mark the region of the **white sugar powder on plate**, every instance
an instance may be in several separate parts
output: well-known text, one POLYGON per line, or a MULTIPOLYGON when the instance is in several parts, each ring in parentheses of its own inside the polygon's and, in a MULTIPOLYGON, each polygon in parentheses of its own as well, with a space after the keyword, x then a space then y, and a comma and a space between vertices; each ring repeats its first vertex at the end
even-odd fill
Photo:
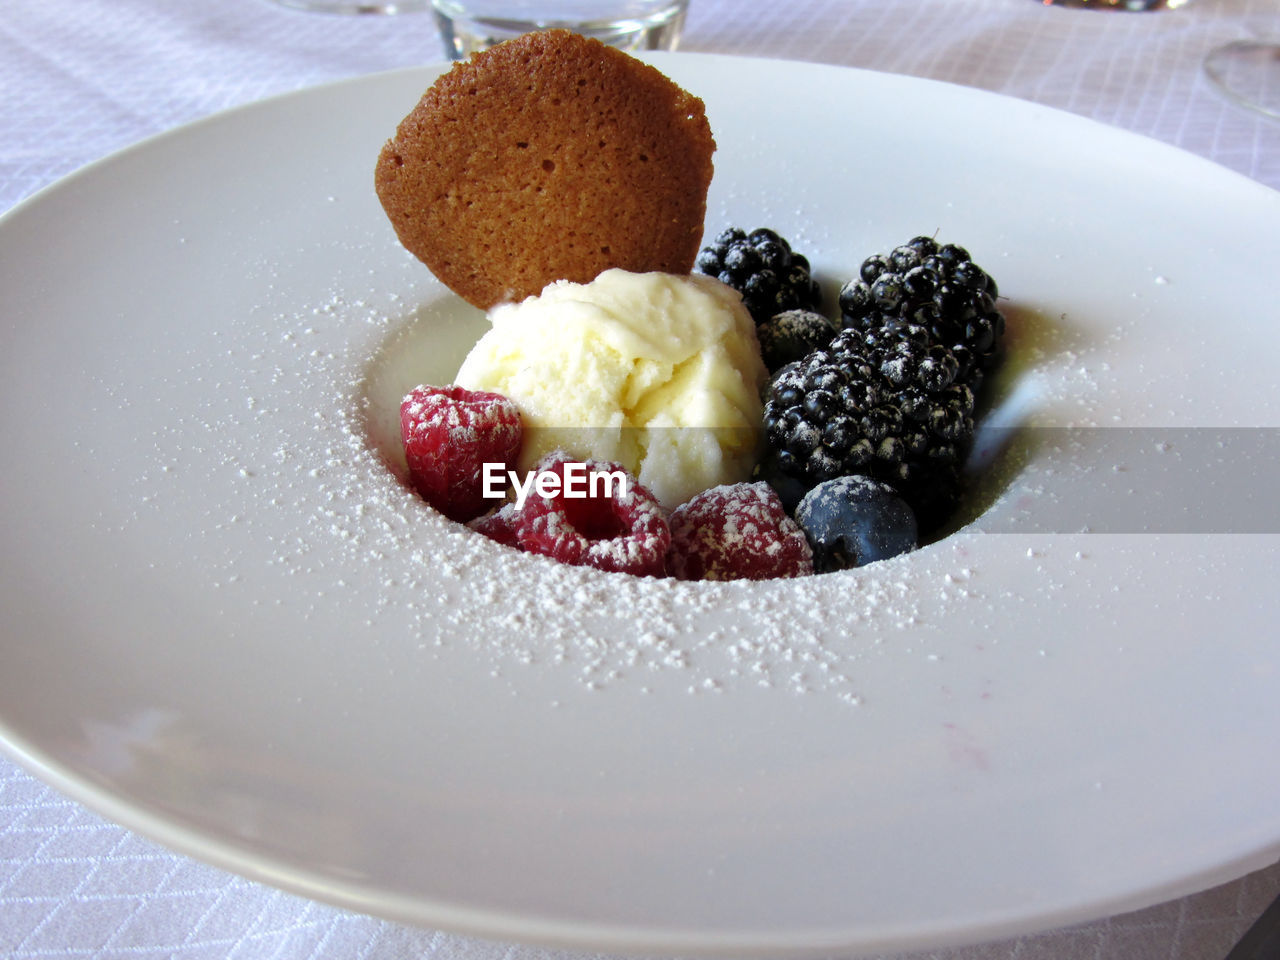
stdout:
MULTIPOLYGON (((296 575, 298 584, 314 591, 315 606, 339 594, 368 609, 367 627, 376 638, 390 621, 411 623, 418 647, 426 657, 448 636, 460 636, 500 674, 504 668, 563 670, 592 691, 630 683, 642 688, 657 673, 675 673, 693 695, 725 695, 742 686, 832 694, 851 704, 860 703, 858 660, 885 654, 885 637, 912 636, 921 626, 919 597, 942 593, 948 608, 988 603, 962 549, 944 542, 929 548, 934 568, 940 556, 950 575, 944 583, 928 582, 913 554, 850 571, 785 581, 694 583, 602 573, 516 552, 432 514, 398 477, 370 435, 370 422, 387 411, 371 410, 367 391, 370 353, 386 349, 406 323, 394 302, 373 292, 363 299, 336 292, 323 303, 282 316, 241 318, 234 339, 243 346, 245 375, 268 372, 269 390, 223 381, 217 390, 240 399, 213 419, 181 414, 157 447, 170 451, 138 486, 162 510, 157 484, 181 484, 180 463, 212 459, 238 475, 245 495, 236 503, 208 505, 209 525, 252 524, 260 511, 284 511, 291 522, 262 524, 270 539, 270 566, 296 575), (265 434, 273 437, 270 459, 256 464, 240 447, 265 434), (364 575, 317 576, 326 570, 354 570, 364 575), (310 416, 294 416, 296 403, 312 406, 310 416)), ((211 578, 222 586, 244 582, 234 555, 211 560, 211 578)), ((930 656, 938 651, 919 649, 909 655, 930 656)))

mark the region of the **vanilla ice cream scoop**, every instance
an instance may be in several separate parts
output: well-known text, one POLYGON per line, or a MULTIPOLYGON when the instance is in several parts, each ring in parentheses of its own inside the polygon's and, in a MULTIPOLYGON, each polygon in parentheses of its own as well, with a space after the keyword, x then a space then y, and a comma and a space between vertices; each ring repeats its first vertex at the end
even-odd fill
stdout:
POLYGON ((527 428, 520 466, 525 471, 546 453, 560 447, 578 457, 620 462, 670 510, 706 488, 748 480, 756 459, 762 421, 761 387, 767 379, 752 320, 736 292, 709 276, 630 272, 611 268, 586 285, 563 281, 550 284, 540 295, 490 311, 491 329, 477 342, 461 366, 455 382, 462 387, 498 392, 518 404, 527 428))

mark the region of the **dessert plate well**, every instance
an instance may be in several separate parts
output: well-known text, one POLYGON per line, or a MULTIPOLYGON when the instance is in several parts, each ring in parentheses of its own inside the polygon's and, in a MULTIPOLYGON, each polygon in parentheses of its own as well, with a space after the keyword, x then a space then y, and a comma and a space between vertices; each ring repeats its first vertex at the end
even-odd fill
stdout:
POLYGON ((963 529, 913 554, 865 569, 795 583, 688 585, 595 574, 505 552, 436 518, 396 480, 393 407, 408 385, 447 379, 485 323, 400 250, 372 192, 376 151, 434 75, 429 69, 363 78, 259 103, 152 139, 58 183, 0 219, 0 441, 7 450, 0 559, 0 733, 7 751, 69 795, 176 850, 311 897, 414 924, 592 949, 685 954, 884 952, 1001 937, 1137 907, 1229 879, 1280 857, 1278 657, 1280 524, 1260 482, 1275 477, 1280 329, 1267 312, 1280 244, 1278 194, 1169 147, 1026 103, 936 83, 821 66, 673 54, 653 61, 706 102, 719 147, 707 227, 772 225, 808 255, 832 294, 865 256, 926 232, 964 245, 999 280, 1011 326, 1011 358, 993 393, 992 465, 963 529))

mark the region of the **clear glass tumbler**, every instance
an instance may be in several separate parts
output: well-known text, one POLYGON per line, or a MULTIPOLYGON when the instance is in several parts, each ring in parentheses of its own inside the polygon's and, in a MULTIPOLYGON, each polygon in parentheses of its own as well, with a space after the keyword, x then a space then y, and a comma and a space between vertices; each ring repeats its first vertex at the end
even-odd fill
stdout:
POLYGON ((429 0, 273 0, 279 5, 307 12, 342 14, 389 14, 414 13, 427 10, 430 6, 429 0))
POLYGON ((474 52, 528 32, 554 28, 566 28, 625 50, 670 50, 676 48, 685 20, 689 0, 431 0, 447 55, 453 59, 464 59, 474 52))

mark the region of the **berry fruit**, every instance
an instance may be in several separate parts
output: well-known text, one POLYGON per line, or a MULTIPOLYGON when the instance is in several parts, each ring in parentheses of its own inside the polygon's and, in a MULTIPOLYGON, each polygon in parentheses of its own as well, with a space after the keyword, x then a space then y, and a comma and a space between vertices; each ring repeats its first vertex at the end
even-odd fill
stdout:
POLYGON ((704 491, 675 509, 670 517, 671 543, 667 558, 667 569, 672 576, 684 580, 757 580, 803 576, 813 574, 813 554, 803 532, 793 519, 788 516, 779 497, 767 483, 759 482, 720 486, 704 491))
POLYGON ((551 557, 563 563, 643 576, 664 577, 666 555, 671 539, 670 528, 657 499, 617 464, 593 460, 575 460, 559 450, 542 459, 535 468, 535 474, 555 474, 559 479, 559 492, 544 497, 533 487, 514 521, 516 544, 522 550, 551 557), (620 477, 623 482, 589 482, 592 474, 620 477), (570 464, 583 465, 576 484, 569 476, 570 464))
POLYGON ((778 371, 767 392, 763 425, 774 469, 799 479, 808 487, 845 475, 865 474, 890 484, 908 501, 926 528, 942 523, 955 506, 959 490, 959 468, 972 442, 974 395, 967 385, 955 381, 960 366, 952 351, 934 343, 924 328, 907 325, 864 333, 845 329, 824 349, 778 371))
POLYGON ((814 311, 796 309, 778 313, 757 325, 757 331, 762 357, 768 370, 773 373, 787 364, 801 359, 811 352, 826 346, 837 333, 835 325, 823 315, 814 311))
POLYGON ((977 392, 986 373, 999 363, 1006 320, 996 307, 998 289, 994 280, 974 262, 966 249, 953 244, 939 245, 934 239, 921 235, 885 254, 874 255, 863 262, 858 276, 848 281, 838 294, 843 328, 869 332, 888 326, 911 324, 927 329, 933 342, 950 349, 960 364, 957 379, 977 392))
POLYGON ((821 305, 821 290, 811 276, 808 260, 802 255, 792 251, 789 243, 773 230, 762 228, 747 233, 736 226, 722 232, 711 244, 702 248, 695 261, 695 271, 718 278, 738 291, 756 323, 762 323, 778 313, 794 309, 817 310, 821 305))
POLYGON ((401 430, 410 483, 424 500, 447 517, 463 523, 487 511, 494 503, 483 496, 483 466, 486 462, 503 463, 504 474, 516 462, 522 439, 522 425, 519 410, 509 399, 494 393, 468 390, 455 386, 418 386, 403 399, 400 410, 401 430))
POLYGON ((468 521, 466 525, 472 530, 504 546, 519 547, 515 528, 516 510, 515 503, 507 502, 497 509, 468 521))
POLYGON ((796 520, 804 531, 813 550, 815 567, 818 572, 827 572, 859 566, 916 549, 918 538, 916 519, 911 509, 889 485, 865 476, 843 476, 820 484, 807 493, 796 510, 796 520))
POLYGON ((766 482, 778 496, 788 514, 793 514, 799 502, 810 487, 804 480, 785 471, 779 465, 777 451, 768 451, 755 466, 752 475, 752 482, 766 482))

